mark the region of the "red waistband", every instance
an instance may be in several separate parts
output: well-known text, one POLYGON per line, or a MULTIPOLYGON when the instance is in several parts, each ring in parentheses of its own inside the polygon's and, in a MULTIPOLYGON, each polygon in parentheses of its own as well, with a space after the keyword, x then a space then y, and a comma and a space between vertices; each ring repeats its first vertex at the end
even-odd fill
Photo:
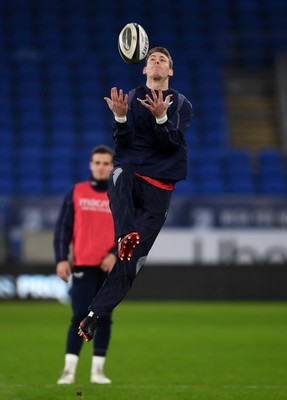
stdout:
POLYGON ((138 177, 143 179, 154 186, 158 187, 165 190, 172 191, 174 190, 174 184, 170 183, 165 183, 155 179, 145 176, 139 174, 135 172, 134 174, 138 177))

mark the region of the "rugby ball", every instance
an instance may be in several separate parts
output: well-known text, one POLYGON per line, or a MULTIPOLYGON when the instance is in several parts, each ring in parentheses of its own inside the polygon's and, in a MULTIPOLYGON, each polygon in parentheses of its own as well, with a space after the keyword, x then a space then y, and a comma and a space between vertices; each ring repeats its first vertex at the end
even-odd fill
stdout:
POLYGON ((140 63, 146 56, 148 52, 149 48, 149 39, 147 34, 141 25, 134 23, 129 23, 124 26, 119 35, 118 40, 118 49, 121 56, 124 61, 128 63, 135 64, 140 63))

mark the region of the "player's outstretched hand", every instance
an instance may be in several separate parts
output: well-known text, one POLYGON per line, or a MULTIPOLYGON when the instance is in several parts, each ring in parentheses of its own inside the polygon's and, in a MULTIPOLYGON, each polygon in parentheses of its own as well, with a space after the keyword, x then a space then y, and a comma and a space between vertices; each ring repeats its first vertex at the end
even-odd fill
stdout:
POLYGON ((146 108, 150 110, 155 117, 156 118, 161 118, 165 116, 170 103, 170 100, 173 95, 171 94, 167 95, 165 99, 163 99, 163 94, 161 89, 159 89, 158 94, 154 91, 156 90, 151 90, 152 95, 152 99, 147 93, 146 96, 147 101, 148 99, 148 103, 145 101, 141 101, 141 104, 146 108))
POLYGON ((111 96, 110 98, 106 97, 104 97, 104 99, 107 103, 111 111, 114 113, 115 117, 125 117, 127 113, 128 109, 128 94, 124 94, 122 89, 118 90, 115 86, 111 90, 111 96))

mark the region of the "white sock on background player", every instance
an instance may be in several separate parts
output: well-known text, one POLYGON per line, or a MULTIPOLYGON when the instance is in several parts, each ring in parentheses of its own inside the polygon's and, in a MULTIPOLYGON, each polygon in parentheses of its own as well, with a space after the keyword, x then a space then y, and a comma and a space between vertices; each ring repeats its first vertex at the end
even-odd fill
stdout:
POLYGON ((71 354, 65 354, 65 361, 64 370, 61 376, 57 382, 59 384, 70 384, 74 383, 75 378, 75 374, 79 358, 77 355, 71 354))
POLYGON ((103 370, 104 370, 104 366, 106 358, 107 357, 99 356, 93 356, 92 360, 91 377, 91 383, 107 384, 111 384, 111 380, 106 377, 103 370))

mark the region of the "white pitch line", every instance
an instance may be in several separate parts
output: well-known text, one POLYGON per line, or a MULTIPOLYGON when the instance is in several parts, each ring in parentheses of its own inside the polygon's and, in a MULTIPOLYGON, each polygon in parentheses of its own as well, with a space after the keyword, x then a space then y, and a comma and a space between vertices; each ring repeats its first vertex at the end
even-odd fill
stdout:
MULTIPOLYGON (((181 384, 167 385, 163 384, 161 385, 157 384, 153 385, 145 385, 139 384, 141 385, 130 384, 132 385, 124 384, 112 384, 111 387, 122 389, 128 389, 132 388, 137 389, 148 389, 163 388, 161 387, 168 388, 179 388, 183 389, 190 388, 202 389, 211 388, 216 388, 221 389, 219 388, 230 389, 268 389, 272 390, 283 389, 287 389, 287 385, 226 385, 207 385, 185 384, 181 384)), ((56 384, 35 385, 19 384, 6 384, 0 383, 0 388, 30 388, 34 386, 40 386, 46 388, 53 388, 60 386, 56 384)), ((93 384, 86 384, 76 383, 69 386, 70 387, 90 388, 93 384)))

